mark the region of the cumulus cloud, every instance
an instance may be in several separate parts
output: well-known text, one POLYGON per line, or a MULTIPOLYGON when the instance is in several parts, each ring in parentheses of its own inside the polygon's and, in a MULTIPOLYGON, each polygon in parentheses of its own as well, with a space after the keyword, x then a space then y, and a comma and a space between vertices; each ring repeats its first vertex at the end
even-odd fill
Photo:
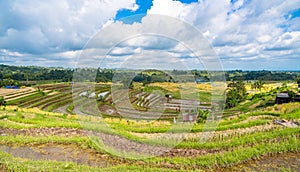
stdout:
POLYGON ((106 22, 114 17, 119 9, 130 9, 134 10, 137 8, 134 0, 124 0, 120 1, 116 0, 106 1, 93 0, 85 1, 84 0, 76 1, 67 0, 57 1, 52 0, 46 1, 41 1, 35 0, 31 1, 19 0, 17 1, 13 0, 11 1, 0 1, 0 8, 1 12, 0 19, 1 24, 0 31, 0 47, 8 51, 41 56, 52 53, 55 55, 64 52, 80 50, 85 44, 106 22))
POLYGON ((278 69, 278 62, 287 66, 300 66, 300 61, 295 60, 300 57, 300 17, 294 14, 300 8, 300 4, 296 1, 274 0, 234 0, 202 0, 192 3, 184 3, 172 0, 153 0, 152 7, 147 11, 147 15, 141 20, 130 19, 134 21, 140 21, 129 24, 114 20, 118 10, 126 9, 137 12, 142 4, 136 4, 134 0, 104 0, 74 1, 68 0, 56 1, 52 0, 46 1, 37 1, 13 0, 11 1, 0 1, 0 8, 1 12, 0 19, 0 61, 4 63, 14 60, 17 64, 28 63, 40 65, 48 61, 47 65, 61 65, 60 61, 67 61, 64 65, 73 65, 77 57, 88 40, 89 44, 85 48, 87 55, 91 55, 91 59, 86 59, 84 63, 87 64, 104 57, 95 54, 106 54, 114 65, 120 64, 123 60, 137 56, 136 60, 141 59, 138 55, 142 54, 148 58, 147 63, 154 62, 151 58, 157 58, 162 60, 163 56, 173 58, 191 65, 196 58, 196 54, 202 56, 202 58, 211 59, 213 52, 204 50, 211 48, 207 44, 208 41, 220 57, 226 69, 232 69, 242 67, 249 69, 278 69), (150 16, 156 14, 170 16, 184 21, 196 27, 207 40, 203 40, 196 46, 201 47, 203 51, 191 52, 191 47, 187 47, 178 40, 174 40, 163 36, 145 35, 136 35, 132 37, 125 37, 137 33, 154 32, 159 28, 162 33, 173 35, 190 43, 195 42, 196 32, 183 32, 185 25, 169 25, 164 22, 150 16), (101 34, 96 34, 99 30, 101 34), (258 68, 258 64, 263 65, 258 68))
POLYGON ((221 70, 221 66, 215 64, 219 64, 211 47, 207 40, 201 35, 197 29, 188 24, 177 19, 160 15, 151 15, 149 14, 142 19, 141 23, 137 22, 133 24, 128 24, 118 21, 107 26, 97 34, 93 38, 86 46, 82 52, 81 57, 78 61, 80 66, 119 68, 134 68, 139 69, 143 68, 168 69, 187 69, 204 68, 201 62, 204 62, 207 68, 211 70, 221 70))
MULTIPOLYGON (((187 4, 183 4, 177 1, 167 0, 153 0, 153 7, 147 11, 150 14, 160 14, 167 15, 181 19, 192 24, 200 30, 203 34, 211 43, 221 58, 225 66, 232 66, 231 69, 247 61, 253 61, 257 62, 266 60, 271 61, 276 61, 281 58, 291 56, 300 56, 299 51, 300 43, 298 39, 299 23, 299 16, 292 18, 290 13, 300 8, 300 4, 296 1, 291 1, 277 0, 273 1, 263 0, 255 0, 249 1, 241 0, 233 1, 233 3, 229 0, 211 0, 209 1, 201 0, 197 3, 187 4), (277 54, 272 52, 277 50, 277 54), (234 66, 232 61, 236 61, 234 66)), ((270 65, 266 64, 266 67, 272 68, 270 65)), ((255 64, 251 67, 255 68, 255 64)))

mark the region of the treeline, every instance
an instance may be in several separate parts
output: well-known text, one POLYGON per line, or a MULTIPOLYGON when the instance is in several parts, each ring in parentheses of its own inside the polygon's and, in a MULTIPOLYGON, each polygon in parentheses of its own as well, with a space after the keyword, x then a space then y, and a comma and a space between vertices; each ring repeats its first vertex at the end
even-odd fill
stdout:
MULTIPOLYGON (((69 82, 73 80, 73 76, 74 70, 77 74, 77 77, 81 80, 89 81, 104 82, 108 82, 112 81, 114 77, 124 78, 127 79, 131 79, 136 82, 150 83, 153 82, 194 82, 192 81, 201 82, 210 82, 209 74, 205 71, 197 70, 185 71, 187 70, 174 70, 165 72, 157 70, 136 71, 132 70, 98 69, 89 68, 77 69, 76 70, 70 68, 48 67, 24 66, 16 66, 0 65, 0 81, 5 81, 7 82, 11 80, 18 81, 46 81, 69 82)), ((227 81, 250 80, 273 81, 279 81, 296 80, 300 78, 300 72, 270 71, 250 71, 235 70, 231 71, 226 71, 225 76, 227 81)))
POLYGON ((287 71, 282 72, 278 71, 268 71, 264 70, 260 71, 246 71, 236 70, 234 71, 227 71, 226 74, 226 79, 229 81, 233 80, 234 81, 241 80, 245 80, 245 81, 249 80, 253 80, 272 81, 280 81, 295 80, 300 77, 300 72, 291 72, 287 71))
POLYGON ((5 80, 26 81, 40 81, 49 80, 66 82, 72 80, 73 73, 72 69, 58 68, 50 67, 48 68, 44 67, 28 66, 14 66, 0 65, 0 80, 5 80))

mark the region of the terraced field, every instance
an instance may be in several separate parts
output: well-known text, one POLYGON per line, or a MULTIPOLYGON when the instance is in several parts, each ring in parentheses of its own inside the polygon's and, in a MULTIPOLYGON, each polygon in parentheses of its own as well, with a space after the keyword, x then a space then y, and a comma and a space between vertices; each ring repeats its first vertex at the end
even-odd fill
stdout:
MULTIPOLYGON (((176 124, 166 121, 129 120, 114 118, 103 118, 95 116, 89 116, 75 115, 67 116, 63 114, 42 111, 37 109, 24 109, 10 106, 0 108, 0 135, 1 140, 0 153, 2 169, 16 171, 21 170, 47 171, 47 169, 59 169, 63 171, 73 170, 77 171, 117 171, 121 170, 138 171, 171 171, 182 170, 229 171, 233 169, 250 170, 262 164, 263 170, 282 169, 296 171, 300 169, 299 163, 290 163, 286 160, 299 156, 300 140, 300 127, 290 128, 274 124, 274 119, 280 119, 286 115, 276 113, 267 115, 263 112, 249 113, 231 119, 227 118, 221 120, 215 134, 205 142, 198 142, 202 134, 203 124, 180 124, 183 128, 187 125, 191 125, 191 133, 187 134, 180 133, 182 128, 178 128, 171 133, 166 132, 176 124), (274 156, 282 157, 269 165, 265 162, 271 162, 274 156), (149 158, 137 158, 143 156, 156 155, 149 158), (177 140, 182 140, 174 145, 177 140), (124 158, 124 156, 136 158, 124 158)), ((298 113, 292 120, 300 122, 298 113)))
POLYGON ((276 170, 285 171, 299 171, 300 135, 300 103, 292 103, 264 106, 271 96, 267 92, 263 100, 256 100, 252 102, 247 100, 238 106, 242 109, 252 109, 247 111, 236 109, 226 110, 227 115, 209 125, 202 123, 181 121, 181 114, 192 109, 210 110, 210 105, 199 101, 175 98, 168 100, 161 91, 151 91, 143 89, 126 91, 122 89, 113 92, 108 85, 100 84, 89 87, 83 85, 72 87, 68 84, 39 85, 29 89, 11 90, 7 93, 0 93, 11 99, 6 103, 9 105, 0 107, 0 171, 254 171, 259 170, 272 171, 276 170), (283 121, 292 125, 279 125, 278 121, 283 121), (172 121, 175 117, 177 122, 172 121))
POLYGON ((6 100, 8 105, 18 105, 19 107, 23 107, 30 108, 37 107, 44 110, 49 111, 55 111, 55 110, 60 108, 69 106, 73 102, 73 98, 72 95, 76 95, 86 89, 82 86, 72 90, 72 86, 69 84, 44 84, 46 85, 41 85, 34 87, 29 87, 24 89, 16 90, 4 96, 5 100, 6 100))
POLYGON ((6 101, 10 101, 14 100, 36 93, 36 92, 35 88, 29 87, 28 88, 14 89, 10 89, 0 88, 0 96, 3 96, 4 97, 6 101))

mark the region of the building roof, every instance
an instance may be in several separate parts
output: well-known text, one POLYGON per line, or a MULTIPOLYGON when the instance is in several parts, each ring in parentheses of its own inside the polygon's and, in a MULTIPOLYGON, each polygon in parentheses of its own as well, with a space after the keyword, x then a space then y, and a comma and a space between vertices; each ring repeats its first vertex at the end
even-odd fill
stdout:
POLYGON ((278 93, 276 97, 281 98, 289 98, 289 97, 288 93, 278 93))

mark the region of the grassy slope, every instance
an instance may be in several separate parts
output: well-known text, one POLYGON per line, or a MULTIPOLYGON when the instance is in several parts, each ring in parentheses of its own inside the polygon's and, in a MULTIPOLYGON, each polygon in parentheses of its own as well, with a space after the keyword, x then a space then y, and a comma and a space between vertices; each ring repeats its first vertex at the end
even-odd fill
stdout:
MULTIPOLYGON (((295 128, 273 128, 266 130, 260 129, 268 125, 272 124, 274 119, 286 119, 300 121, 300 103, 292 103, 280 105, 272 105, 274 96, 279 89, 270 88, 269 90, 253 95, 248 96, 247 101, 242 103, 237 107, 226 111, 229 117, 236 112, 242 112, 237 116, 228 118, 224 117, 218 124, 217 131, 224 134, 217 134, 207 142, 202 143, 196 138, 185 139, 175 147, 181 149, 211 150, 216 152, 203 155, 197 155, 193 158, 177 156, 173 157, 158 157, 142 160, 128 160, 124 163, 102 169, 68 162, 38 161, 14 157, 4 152, 0 151, 0 170, 15 171, 26 171, 30 170, 45 171, 55 171, 58 169, 61 171, 147 171, 196 170, 202 170, 213 169, 229 166, 266 155, 295 151, 300 152, 300 131, 299 127, 295 128), (254 132, 239 134, 243 130, 250 130, 257 127, 254 132), (228 135, 229 131, 235 134, 228 135)), ((20 130, 34 128, 72 128, 89 130, 121 136, 128 139, 153 145, 170 146, 174 146, 174 138, 166 137, 155 139, 137 135, 140 134, 155 134, 164 133, 170 130, 173 125, 171 121, 160 121, 128 120, 116 118, 107 118, 103 119, 96 116, 67 115, 42 111, 36 108, 30 109, 23 109, 16 107, 0 107, 0 127, 20 130)), ((0 135, 1 144, 14 146, 51 143, 58 144, 71 144, 78 145, 84 149, 88 148, 97 152, 106 153, 105 147, 98 146, 86 136, 73 136, 69 137, 57 136, 34 136, 12 135, 0 135)), ((180 133, 186 131, 186 128, 190 128, 191 132, 196 134, 202 132, 204 124, 185 124, 180 127, 176 127, 172 129, 172 133, 180 133)), ((174 97, 179 96, 179 92, 176 85, 167 83, 162 83, 159 88, 163 93, 172 92, 174 97)), ((198 85, 199 89, 203 92, 204 98, 202 101, 209 101, 210 97, 209 89, 209 85, 198 85)), ((43 97, 39 94, 33 94, 11 103, 17 103, 30 99, 43 97)), ((158 85, 152 85, 144 88, 144 91, 151 93, 153 90, 158 89, 158 85)), ((121 160, 123 159, 107 153, 111 158, 121 160)), ((73 110, 70 103, 69 111, 73 110)), ((62 86, 57 86, 56 90, 62 86)))
MULTIPOLYGON (((223 150, 222 154, 217 152, 209 155, 201 155, 196 158, 180 157, 158 157, 145 160, 146 164, 142 166, 136 160, 129 160, 131 165, 121 165, 100 170, 113 171, 135 169, 142 172, 144 168, 155 171, 168 171, 170 163, 173 169, 188 169, 192 170, 206 168, 215 168, 221 166, 226 166, 264 155, 280 152, 299 151, 300 145, 299 136, 300 128, 286 129, 279 129, 254 133, 245 135, 238 135, 233 137, 223 138, 217 138, 213 141, 202 144, 196 140, 186 140, 179 144, 176 148, 223 150)), ((156 144, 168 146, 172 139, 167 138, 158 140, 151 140, 136 136, 131 134, 131 132, 139 132, 154 133, 167 131, 172 124, 167 122, 163 122, 131 121, 108 118, 104 120, 97 117, 86 117, 77 115, 67 116, 62 114, 46 112, 35 109, 22 109, 14 107, 6 107, 4 111, 2 106, 0 113, 0 126, 6 128, 12 128, 21 129, 28 128, 51 127, 84 128, 77 120, 85 121, 90 124, 84 126, 93 130, 110 133, 112 131, 98 124, 104 122, 110 125, 114 129, 114 133, 131 139, 140 141, 151 144, 156 144)), ((2 164, 6 169, 16 171, 26 171, 33 168, 41 170, 58 168, 68 170, 89 171, 96 171, 100 169, 95 168, 83 165, 77 165, 73 163, 68 163, 45 161, 21 160, 22 163, 16 164, 20 159, 11 156, 1 151, 1 161, 6 163, 2 164)), ((106 151, 92 144, 88 137, 71 137, 67 138, 63 137, 55 136, 46 137, 38 136, 33 137, 29 136, 0 136, 2 144, 25 145, 35 143, 35 144, 54 143, 62 143, 77 144, 86 147, 92 148, 96 151, 106 151)), ((225 119, 221 121, 218 130, 225 130, 240 128, 246 128, 257 125, 264 125, 271 122, 273 118, 263 118, 253 121, 246 121, 251 117, 267 113, 262 112, 250 113, 242 115, 237 118, 230 120, 225 119)), ((291 118, 299 121, 300 115, 297 103, 284 105, 268 110, 275 111, 266 116, 278 118, 291 118), (282 108, 295 108, 289 111, 281 112, 282 108)), ((203 125, 200 124, 193 127, 192 131, 197 132, 201 132, 203 125)))

